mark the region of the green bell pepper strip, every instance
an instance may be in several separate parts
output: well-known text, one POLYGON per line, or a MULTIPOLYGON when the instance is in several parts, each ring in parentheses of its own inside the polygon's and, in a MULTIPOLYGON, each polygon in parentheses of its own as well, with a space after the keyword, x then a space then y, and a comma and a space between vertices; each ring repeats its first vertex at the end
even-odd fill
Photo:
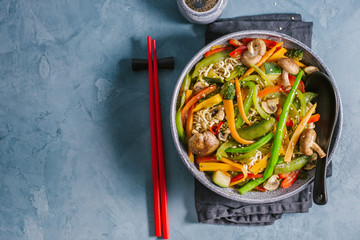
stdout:
POLYGON ((180 93, 181 95, 179 104, 178 109, 178 110, 181 109, 185 102, 186 94, 185 94, 186 92, 189 88, 191 83, 191 78, 189 74, 187 74, 184 79, 181 87, 180 93))
POLYGON ((266 180, 273 175, 274 169, 279 159, 279 155, 283 136, 284 134, 284 130, 286 127, 286 123, 290 107, 295 97, 296 90, 298 87, 304 71, 300 70, 292 87, 288 95, 284 104, 283 109, 278 122, 277 129, 274 140, 271 156, 266 169, 264 175, 263 179, 257 179, 250 182, 245 185, 239 189, 239 194, 244 194, 262 183, 266 180))
POLYGON ((271 117, 267 120, 263 120, 263 121, 248 127, 245 127, 241 129, 237 130, 237 131, 240 136, 241 137, 248 140, 252 140, 263 136, 269 132, 273 127, 275 123, 275 119, 272 117, 271 117))
POLYGON ((180 141, 185 145, 186 145, 185 135, 184 134, 184 130, 181 118, 181 110, 179 109, 176 113, 175 119, 176 125, 177 130, 180 141))
POLYGON ((260 105, 259 102, 258 93, 258 89, 256 86, 254 89, 253 100, 254 106, 256 110, 260 115, 261 117, 265 119, 269 119, 270 117, 270 115, 266 113, 260 105))
POLYGON ((300 69, 299 73, 298 73, 295 81, 288 95, 284 104, 283 109, 279 118, 279 119, 273 145, 271 156, 267 167, 264 173, 264 179, 267 179, 272 176, 273 172, 274 172, 274 168, 277 163, 279 156, 281 146, 284 133, 286 127, 286 123, 288 116, 290 107, 295 97, 295 94, 300 82, 304 72, 300 69))
POLYGON ((245 146, 240 148, 229 148, 225 150, 225 152, 232 153, 243 153, 250 152, 256 150, 267 143, 268 142, 273 138, 274 134, 271 132, 269 133, 260 139, 256 142, 250 145, 245 146))
POLYGON ((233 141, 228 141, 224 143, 217 149, 216 154, 217 161, 218 160, 220 161, 222 157, 228 157, 225 151, 226 149, 230 147, 237 146, 238 144, 237 142, 233 141))
POLYGON ((272 86, 274 85, 272 81, 269 80, 267 76, 260 68, 253 64, 250 64, 250 65, 261 77, 264 80, 263 85, 264 86, 272 86))
POLYGON ((305 115, 306 111, 306 103, 303 93, 299 90, 297 89, 296 91, 297 99, 299 99, 300 103, 301 117, 303 117, 305 115))
POLYGON ((200 72, 200 68, 201 69, 208 66, 212 64, 214 64, 227 58, 228 56, 229 58, 229 52, 230 54, 231 50, 225 50, 214 54, 210 56, 205 58, 196 64, 196 65, 193 72, 191 77, 194 78, 198 76, 200 72))
POLYGON ((261 79, 258 75, 250 75, 248 76, 244 77, 246 78, 241 79, 241 82, 246 82, 253 81, 259 84, 262 84, 261 79))
POLYGON ((306 92, 304 93, 303 93, 305 100, 306 103, 310 102, 312 100, 317 96, 319 95, 316 93, 310 92, 306 92))
MULTIPOLYGON (((243 86, 245 86, 249 88, 248 94, 244 102, 244 108, 245 114, 249 114, 248 113, 253 103, 253 100, 252 100, 254 93, 255 85, 254 83, 249 81, 244 83, 243 86)), ((235 125, 237 129, 241 128, 242 124, 243 126, 244 121, 242 118, 240 113, 237 114, 237 118, 235 124, 235 125)))
POLYGON ((249 159, 254 156, 255 156, 257 151, 256 150, 249 152, 239 155, 231 157, 227 157, 232 160, 237 161, 244 163, 249 163, 253 160, 249 159))
POLYGON ((313 156, 301 156, 292 160, 290 161, 292 162, 286 163, 284 162, 276 165, 274 169, 274 173, 276 174, 280 174, 289 173, 303 168, 306 164, 312 157, 313 156))
POLYGON ((301 117, 295 105, 293 104, 292 103, 289 111, 289 115, 291 118, 293 122, 293 125, 295 125, 299 123, 301 119, 301 117))

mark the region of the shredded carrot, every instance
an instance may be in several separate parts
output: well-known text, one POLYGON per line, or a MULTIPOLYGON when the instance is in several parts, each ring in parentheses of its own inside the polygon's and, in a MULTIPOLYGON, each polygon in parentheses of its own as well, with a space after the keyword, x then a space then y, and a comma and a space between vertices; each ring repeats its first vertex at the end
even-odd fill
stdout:
MULTIPOLYGON (((272 48, 264 54, 264 55, 261 59, 256 65, 258 67, 259 67, 269 59, 271 55, 275 52, 275 50, 283 44, 283 42, 279 42, 281 43, 278 43, 272 48)), ((241 80, 247 76, 248 76, 252 73, 254 72, 254 68, 249 68, 251 69, 248 69, 240 79, 241 80)))
POLYGON ((285 154, 284 161, 285 162, 290 162, 296 144, 308 121, 311 116, 315 110, 317 105, 316 102, 308 111, 300 122, 296 129, 291 138, 287 149, 285 154))
POLYGON ((251 125, 251 123, 248 119, 245 112, 243 104, 242 95, 240 87, 239 81, 236 77, 235 81, 235 85, 237 94, 237 103, 239 110, 241 116, 244 121, 249 125, 251 125))
POLYGON ((251 140, 247 140, 240 137, 236 130, 235 123, 234 115, 234 111, 233 100, 229 99, 223 99, 223 103, 225 111, 229 129, 232 137, 238 142, 242 144, 247 145, 254 143, 255 142, 251 140))

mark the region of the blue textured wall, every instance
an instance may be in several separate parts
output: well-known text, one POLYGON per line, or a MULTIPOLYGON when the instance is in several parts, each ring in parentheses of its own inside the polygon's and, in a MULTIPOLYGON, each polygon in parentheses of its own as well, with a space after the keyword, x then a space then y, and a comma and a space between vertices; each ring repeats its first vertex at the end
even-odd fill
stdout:
POLYGON ((230 0, 223 17, 269 13, 293 12, 302 14, 304 21, 314 21, 313 48, 328 65, 336 78, 342 94, 345 120, 342 139, 335 155, 333 176, 328 182, 329 203, 324 206, 313 206, 309 213, 285 215, 271 227, 242 227, 209 225, 196 223, 193 192, 193 180, 177 155, 169 131, 169 107, 173 88, 178 75, 192 55, 204 45, 204 27, 186 22, 179 13, 175 1, 136 0, 128 1, 112 1, 78 0, 58 1, 52 0, 30 1, 0 0, 0 239, 139 239, 154 238, 153 223, 147 72, 130 72, 130 57, 146 58, 146 36, 150 35, 158 41, 158 57, 175 56, 176 66, 174 71, 162 70, 160 76, 169 206, 170 232, 172 239, 360 239, 359 205, 360 165, 357 153, 360 124, 360 85, 359 76, 360 2, 355 0, 327 0, 309 1, 287 0, 260 0, 254 1, 230 0))

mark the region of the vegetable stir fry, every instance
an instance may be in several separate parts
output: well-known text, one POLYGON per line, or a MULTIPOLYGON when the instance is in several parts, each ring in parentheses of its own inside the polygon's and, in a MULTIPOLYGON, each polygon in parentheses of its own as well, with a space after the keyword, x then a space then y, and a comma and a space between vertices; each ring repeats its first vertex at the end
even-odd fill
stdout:
POLYGON ((288 189, 298 178, 307 177, 306 171, 315 167, 317 157, 324 157, 325 153, 316 143, 315 123, 320 119, 320 115, 315 113, 317 104, 312 102, 317 95, 316 93, 306 92, 304 82, 306 75, 319 70, 313 66, 307 66, 301 62, 304 52, 300 49, 288 49, 282 46, 282 42, 278 42, 266 39, 230 39, 227 45, 213 46, 186 76, 184 80, 179 94, 176 117, 176 124, 180 140, 187 147, 189 159, 202 171, 212 175, 212 182, 223 188, 232 187, 237 189, 241 195, 249 191, 272 191, 280 187, 288 189))

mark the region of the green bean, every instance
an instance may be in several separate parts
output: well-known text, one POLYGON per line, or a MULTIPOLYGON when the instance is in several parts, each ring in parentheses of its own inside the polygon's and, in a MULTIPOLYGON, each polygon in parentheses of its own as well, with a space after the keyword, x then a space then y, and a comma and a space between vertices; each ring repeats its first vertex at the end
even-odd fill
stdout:
POLYGON ((311 156, 301 156, 292 160, 288 163, 281 163, 276 165, 274 169, 274 173, 276 174, 280 174, 289 173, 300 169, 304 167, 308 161, 313 157, 311 156))
POLYGON ((225 152, 234 153, 243 153, 250 152, 256 150, 267 143, 273 138, 274 134, 271 132, 269 133, 256 142, 250 145, 244 146, 246 147, 236 148, 229 148, 225 150, 225 152))
POLYGON ((278 160, 283 137, 284 133, 284 131, 286 128, 286 123, 288 116, 290 107, 295 97, 295 94, 302 77, 303 73, 303 72, 300 68, 300 70, 292 87, 288 95, 284 104, 283 109, 279 118, 279 119, 273 145, 271 156, 267 167, 264 173, 264 179, 271 177, 274 171, 274 168, 278 160))
POLYGON ((250 191, 254 188, 259 185, 265 181, 266 180, 262 178, 258 178, 258 179, 253 180, 249 182, 243 186, 237 191, 242 195, 250 191))
POLYGON ((201 69, 208 66, 212 64, 214 64, 225 59, 229 57, 229 53, 232 51, 226 50, 214 54, 205 58, 196 64, 196 65, 193 72, 191 77, 194 78, 198 76, 200 72, 201 69))
POLYGON ((263 121, 248 127, 245 127, 241 129, 237 130, 237 131, 240 136, 241 137, 247 140, 252 140, 263 136, 269 132, 273 127, 275 123, 275 119, 272 117, 271 117, 267 120, 263 120, 263 121))
MULTIPOLYGON (((252 82, 248 81, 243 84, 243 86, 245 86, 249 88, 248 94, 244 102, 244 108, 245 114, 249 114, 248 113, 253 103, 252 99, 253 97, 255 86, 256 85, 252 82)), ((243 125, 244 121, 242 118, 240 113, 237 114, 237 119, 235 123, 236 128, 239 129, 243 125)))

